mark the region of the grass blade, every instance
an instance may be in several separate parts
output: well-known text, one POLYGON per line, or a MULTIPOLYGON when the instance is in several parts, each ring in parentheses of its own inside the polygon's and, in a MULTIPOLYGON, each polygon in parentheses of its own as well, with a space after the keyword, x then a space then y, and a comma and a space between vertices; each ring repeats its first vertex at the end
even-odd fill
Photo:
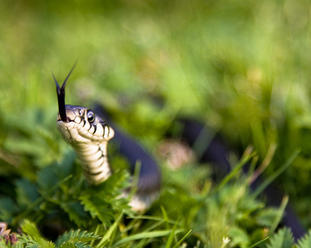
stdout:
MULTIPOLYGON (((153 231, 149 232, 144 232, 132 235, 125 238, 119 241, 114 245, 117 246, 118 246, 128 242, 131 241, 143 239, 150 238, 154 238, 167 236, 171 234, 172 230, 171 229, 169 230, 153 231)), ((175 232, 175 234, 185 231, 182 229, 177 229, 175 232)))
POLYGON ((104 246, 108 240, 109 240, 113 233, 116 229, 123 215, 123 213, 121 213, 113 224, 108 230, 103 237, 101 241, 97 244, 96 248, 104 247, 104 246))
POLYGON ((255 191, 253 195, 256 197, 264 191, 273 181, 289 167, 293 162, 298 155, 300 151, 298 150, 296 150, 292 155, 285 163, 285 164, 281 166, 278 170, 265 180, 255 191))

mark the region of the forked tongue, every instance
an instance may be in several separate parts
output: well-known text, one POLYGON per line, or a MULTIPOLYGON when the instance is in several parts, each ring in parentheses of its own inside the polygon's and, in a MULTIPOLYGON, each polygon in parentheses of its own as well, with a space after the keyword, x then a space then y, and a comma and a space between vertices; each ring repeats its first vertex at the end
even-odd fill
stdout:
POLYGON ((58 100, 58 104, 59 114, 63 122, 67 122, 66 110, 65 103, 65 89, 66 83, 70 75, 75 67, 76 64, 74 64, 64 81, 61 87, 59 85, 56 79, 54 74, 52 74, 53 76, 54 81, 56 85, 56 89, 58 100))

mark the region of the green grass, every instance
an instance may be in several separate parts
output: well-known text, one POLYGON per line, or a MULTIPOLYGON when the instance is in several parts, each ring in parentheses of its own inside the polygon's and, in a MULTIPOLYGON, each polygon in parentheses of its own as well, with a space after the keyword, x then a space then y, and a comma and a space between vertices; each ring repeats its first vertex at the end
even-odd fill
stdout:
MULTIPOLYGON (((254 197, 248 190, 248 178, 240 175, 239 161, 232 155, 232 166, 238 168, 219 185, 212 182, 208 168, 197 167, 196 162, 174 173, 167 169, 164 160, 157 159, 162 168, 164 183, 160 197, 144 217, 132 212, 127 207, 125 200, 116 199, 116 195, 125 187, 128 176, 122 169, 103 186, 94 190, 86 185, 72 149, 64 142, 56 129, 57 104, 52 72, 61 81, 77 59, 77 66, 70 80, 66 97, 68 103, 90 106, 97 100, 111 110, 115 121, 154 154, 166 131, 176 116, 188 114, 205 122, 211 129, 219 131, 231 146, 243 152, 250 144, 255 152, 254 159, 261 163, 267 156, 270 162, 263 172, 268 184, 272 180, 289 195, 289 200, 307 229, 311 227, 310 216, 311 128, 310 77, 310 7, 307 1, 285 0, 243 1, 239 0, 219 1, 98 1, 45 2, 33 1, 1 1, 0 6, 0 108, 0 177, 0 221, 7 221, 15 231, 20 226, 37 226, 40 231, 57 226, 55 236, 69 230, 86 230, 94 239, 73 238, 68 241, 96 247, 142 247, 150 244, 155 247, 224 247, 223 238, 228 237, 232 240, 226 247, 248 247, 255 244, 263 247, 271 241, 264 241, 277 224, 283 205, 278 209, 267 208, 263 200, 254 197), (301 151, 288 167, 291 157, 297 149, 301 151), (154 99, 162 99, 163 106, 156 105, 154 99), (271 146, 276 148, 271 156, 271 146)), ((31 228, 25 228, 25 242, 47 242, 31 228)), ((124 161, 116 152, 113 162, 115 167, 124 167, 124 161)))

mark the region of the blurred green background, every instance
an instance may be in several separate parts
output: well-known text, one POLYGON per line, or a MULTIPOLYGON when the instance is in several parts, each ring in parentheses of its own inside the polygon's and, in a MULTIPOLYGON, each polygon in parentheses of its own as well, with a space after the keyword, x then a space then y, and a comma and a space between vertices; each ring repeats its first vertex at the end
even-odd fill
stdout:
POLYGON ((60 156, 66 147, 56 129, 55 121, 57 110, 55 87, 52 78, 52 71, 61 82, 75 61, 79 61, 67 87, 67 103, 89 106, 97 100, 114 112, 116 121, 151 150, 163 137, 163 133, 177 115, 190 115, 207 123, 211 128, 220 132, 231 146, 241 150, 252 144, 261 161, 273 145, 277 147, 270 165, 265 172, 266 177, 277 170, 298 148, 301 152, 290 168, 275 181, 289 195, 290 200, 306 227, 311 227, 310 196, 311 161, 311 106, 310 101, 311 27, 310 23, 311 7, 308 0, 272 0, 252 1, 248 0, 164 1, 131 1, 127 0, 111 1, 1 1, 0 8, 0 169, 1 175, 10 175, 15 167, 24 164, 19 174, 34 179, 34 172, 29 169, 43 167, 60 156), (163 107, 156 104, 159 98, 163 107))

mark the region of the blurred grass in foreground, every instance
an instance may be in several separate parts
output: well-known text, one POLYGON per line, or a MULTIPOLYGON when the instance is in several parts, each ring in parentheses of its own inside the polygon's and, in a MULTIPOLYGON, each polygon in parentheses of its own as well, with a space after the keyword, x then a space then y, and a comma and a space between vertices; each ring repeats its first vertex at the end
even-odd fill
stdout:
POLYGON ((151 149, 161 140, 165 129, 177 114, 189 114, 204 121, 224 134, 228 142, 243 149, 249 144, 253 145, 260 159, 264 158, 271 146, 277 145, 274 158, 265 173, 273 174, 297 148, 302 151, 294 163, 276 182, 289 194, 290 199, 307 228, 311 226, 309 207, 311 203, 309 194, 311 167, 311 135, 310 88, 309 79, 311 75, 310 66, 311 58, 308 53, 311 47, 310 38, 310 6, 308 1, 249 1, 128 1, 124 0, 111 2, 95 1, 86 2, 36 1, 2 1, 0 5, 1 20, 0 25, 0 128, 1 175, 16 175, 16 165, 20 166, 18 178, 23 175, 30 180, 35 180, 37 168, 43 168, 59 158, 69 149, 62 141, 55 128, 56 104, 55 88, 51 76, 52 71, 60 81, 66 74, 74 62, 78 59, 78 65, 71 78, 67 93, 67 103, 91 106, 92 102, 99 101, 115 112, 115 117, 121 125, 151 149), (156 106, 153 99, 162 99, 163 107, 156 106))

